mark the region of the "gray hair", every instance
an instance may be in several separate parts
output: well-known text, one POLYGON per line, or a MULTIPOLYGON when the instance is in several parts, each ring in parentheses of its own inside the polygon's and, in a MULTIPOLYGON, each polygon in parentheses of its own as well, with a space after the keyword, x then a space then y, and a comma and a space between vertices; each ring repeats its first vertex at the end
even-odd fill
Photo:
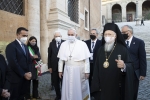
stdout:
POLYGON ((74 32, 74 34, 78 34, 76 33, 76 29, 74 28, 69 28, 68 31, 71 30, 75 31, 74 32))
POLYGON ((54 32, 54 37, 56 33, 60 33, 61 36, 61 32, 57 30, 57 31, 54 32))
POLYGON ((133 35, 133 27, 132 27, 129 25, 125 25, 121 28, 126 27, 128 27, 128 31, 129 29, 132 33, 133 35))
POLYGON ((91 31, 94 30, 95 30, 98 35, 99 33, 99 32, 96 28, 92 28, 91 31))

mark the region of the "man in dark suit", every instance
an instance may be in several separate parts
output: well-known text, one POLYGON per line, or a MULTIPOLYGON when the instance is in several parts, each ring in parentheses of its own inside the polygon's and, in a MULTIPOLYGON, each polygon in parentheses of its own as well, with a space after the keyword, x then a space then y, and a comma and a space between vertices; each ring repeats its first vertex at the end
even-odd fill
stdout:
POLYGON ((8 92, 8 88, 4 87, 5 84, 5 80, 6 80, 6 71, 7 71, 7 65, 4 56, 0 54, 0 100, 4 100, 4 98, 8 98, 10 96, 10 93, 8 92), (3 98, 3 99, 2 99, 3 98))
POLYGON ((126 25, 122 27, 122 33, 126 43, 129 51, 131 55, 131 57, 134 62, 134 66, 135 76, 134 81, 135 83, 134 87, 135 85, 134 92, 134 100, 137 100, 138 93, 139 81, 140 80, 144 80, 144 79, 146 75, 147 65, 146 58, 145 45, 144 41, 133 36, 133 28, 131 26, 127 25, 126 25))
POLYGON ((27 40, 28 34, 28 30, 25 28, 21 27, 17 29, 16 35, 17 37, 14 41, 7 45, 6 50, 6 57, 8 61, 8 72, 6 77, 8 81, 10 84, 10 91, 11 95, 10 99, 13 100, 24 100, 24 98, 26 94, 27 90, 27 86, 29 85, 29 81, 27 80, 30 80, 32 75, 30 71, 31 65, 31 61, 28 49, 26 45, 25 44, 27 40))
POLYGON ((90 35, 90 39, 84 42, 87 44, 87 45, 91 54, 90 61, 90 71, 89 84, 91 87, 91 83, 93 75, 94 67, 94 63, 96 59, 96 55, 99 48, 101 44, 101 40, 97 39, 98 38, 98 34, 99 34, 97 29, 91 29, 90 35))
POLYGON ((55 89, 56 95, 56 96, 55 100, 60 100, 61 99, 60 84, 60 80, 62 79, 59 78, 58 71, 58 64, 59 58, 57 58, 57 56, 61 43, 64 42, 61 38, 62 37, 59 31, 56 31, 54 35, 54 39, 50 43, 48 50, 48 67, 50 72, 52 76, 51 79, 52 77, 53 84, 55 89))

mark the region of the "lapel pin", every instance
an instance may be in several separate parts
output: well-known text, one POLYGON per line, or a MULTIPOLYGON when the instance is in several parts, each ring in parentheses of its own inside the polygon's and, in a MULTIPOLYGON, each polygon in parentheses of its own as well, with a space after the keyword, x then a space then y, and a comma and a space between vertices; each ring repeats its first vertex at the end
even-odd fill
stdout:
POLYGON ((135 44, 135 42, 132 43, 135 44))

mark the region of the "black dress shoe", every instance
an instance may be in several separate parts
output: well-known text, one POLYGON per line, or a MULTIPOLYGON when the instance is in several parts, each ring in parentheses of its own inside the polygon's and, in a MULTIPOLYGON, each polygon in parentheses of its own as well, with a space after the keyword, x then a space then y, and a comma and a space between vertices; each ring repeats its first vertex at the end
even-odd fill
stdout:
POLYGON ((55 100, 61 100, 61 98, 56 97, 55 100))

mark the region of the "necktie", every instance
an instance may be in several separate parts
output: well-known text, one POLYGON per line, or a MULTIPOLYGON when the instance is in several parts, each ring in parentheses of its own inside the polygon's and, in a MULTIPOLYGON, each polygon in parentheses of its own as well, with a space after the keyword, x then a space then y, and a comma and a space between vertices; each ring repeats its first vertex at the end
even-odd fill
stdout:
POLYGON ((92 42, 92 45, 91 52, 93 52, 94 46, 94 42, 92 42))
POLYGON ((57 42, 58 46, 57 44, 58 50, 60 48, 60 44, 61 43, 57 42))
POLYGON ((129 41, 126 42, 127 48, 129 48, 129 41))
POLYGON ((25 55, 26 55, 26 53, 25 49, 24 44, 20 44, 23 46, 21 46, 23 50, 25 55))
POLYGON ((92 50, 94 47, 94 42, 92 42, 92 50))

